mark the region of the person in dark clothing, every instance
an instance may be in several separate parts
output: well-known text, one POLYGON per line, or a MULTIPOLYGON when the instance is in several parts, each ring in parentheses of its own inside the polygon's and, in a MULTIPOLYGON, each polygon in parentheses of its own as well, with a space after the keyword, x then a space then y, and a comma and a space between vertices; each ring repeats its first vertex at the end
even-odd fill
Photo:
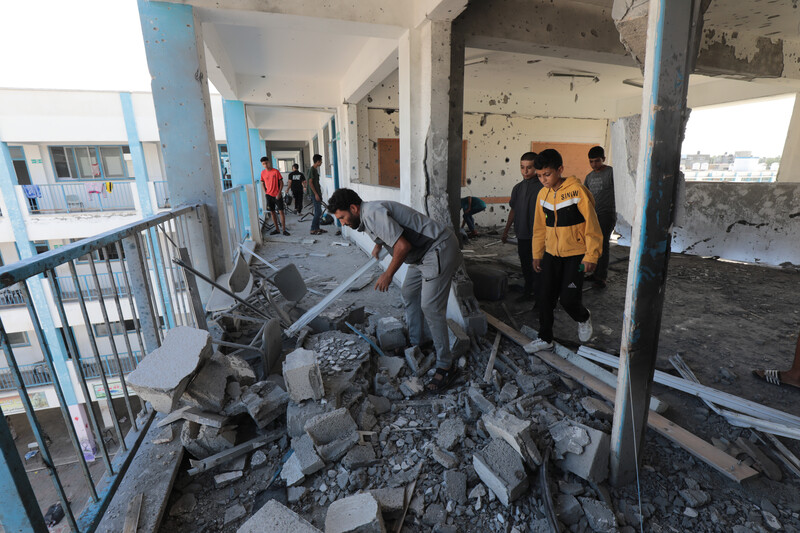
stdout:
POLYGON ((528 152, 521 156, 520 167, 522 181, 515 185, 512 191, 509 203, 511 209, 501 239, 503 243, 507 242, 510 227, 513 223, 517 241, 518 253, 525 285, 519 301, 534 300, 534 294, 538 291, 539 275, 533 268, 532 246, 533 228, 535 212, 535 203, 538 193, 543 187, 536 175, 534 164, 536 153, 528 152))
POLYGON ((588 153, 589 162, 592 170, 586 177, 583 185, 594 195, 596 214, 603 234, 602 254, 599 260, 594 275, 586 277, 586 281, 592 282, 596 288, 606 288, 609 260, 609 243, 611 234, 616 224, 617 216, 615 204, 615 198, 613 174, 613 168, 605 164, 605 156, 604 149, 599 146, 593 146, 588 153))
POLYGON ((295 163, 292 167, 292 172, 288 174, 288 178, 292 195, 294 199, 296 214, 301 215, 304 189, 306 180, 304 175, 299 170, 299 165, 295 163))

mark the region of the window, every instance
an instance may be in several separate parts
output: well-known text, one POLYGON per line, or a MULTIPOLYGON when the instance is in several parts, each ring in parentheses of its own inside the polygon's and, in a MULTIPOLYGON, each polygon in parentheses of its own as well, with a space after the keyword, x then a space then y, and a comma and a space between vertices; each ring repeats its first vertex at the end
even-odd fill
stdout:
MULTIPOLYGON (((26 332, 7 332, 8 340, 12 348, 30 346, 29 338, 26 332)), ((3 344, 0 349, 4 349, 5 345, 3 344)))
MULTIPOLYGON (((136 325, 132 319, 130 320, 126 320, 122 323, 118 322, 110 322, 112 335, 121 335, 128 332, 134 332, 136 328, 136 325)), ((108 329, 105 323, 98 324, 93 324, 94 333, 96 337, 104 337, 108 336, 108 329)))
POLYGON ((129 147, 126 145, 118 146, 51 146, 49 149, 57 179, 77 179, 84 180, 107 179, 130 179, 124 158, 124 154, 129 152, 129 147))
MULTIPOLYGON (((105 261, 106 253, 108 254, 108 258, 112 261, 119 260, 119 253, 116 244, 112 244, 92 252, 92 257, 95 262, 101 261, 105 261)), ((78 261, 79 263, 83 263, 87 262, 86 256, 82 256, 78 261)), ((70 239, 69 242, 74 243, 83 239, 70 239)), ((122 257, 125 258, 125 253, 124 249, 121 245, 122 251, 122 257)), ((147 250, 146 246, 144 250, 147 250)), ((149 255, 147 255, 148 259, 149 255)))
POLYGON ((33 241, 37 255, 42 254, 49 251, 49 246, 47 241, 33 241))

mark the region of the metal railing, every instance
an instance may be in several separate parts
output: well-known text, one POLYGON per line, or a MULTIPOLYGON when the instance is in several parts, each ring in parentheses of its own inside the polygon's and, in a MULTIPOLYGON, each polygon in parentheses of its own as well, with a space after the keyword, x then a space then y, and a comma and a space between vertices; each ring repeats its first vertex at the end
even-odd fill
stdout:
POLYGON ((170 208, 170 199, 168 183, 167 181, 153 181, 157 207, 161 209, 170 208))
MULTIPOLYGON (((57 281, 62 294, 62 298, 66 301, 73 301, 78 299, 78 286, 83 297, 87 300, 97 300, 100 296, 111 297, 116 293, 119 297, 126 298, 130 295, 124 272, 113 272, 114 281, 108 273, 98 273, 96 284, 91 274, 79 274, 77 286, 72 276, 57 276, 57 281)), ((186 290, 186 286, 180 273, 180 268, 173 266, 164 266, 172 274, 168 282, 169 290, 173 292, 186 290)), ((155 277, 155 273, 150 269, 151 277, 155 277)))
POLYGON ((247 207, 246 188, 242 185, 237 186, 223 191, 223 201, 226 225, 225 225, 228 242, 233 259, 236 255, 240 244, 250 235, 250 231, 245 222, 245 213, 244 211, 247 207))
POLYGON ((761 171, 729 171, 707 170, 684 170, 684 176, 686 181, 723 182, 774 182, 777 177, 777 170, 761 171))
POLYGON ((24 305, 25 303, 24 297, 21 290, 16 287, 7 287, 9 288, 0 289, 0 308, 13 306, 24 305))
MULTIPOLYGON (((34 387, 38 386, 49 385, 53 383, 51 375, 45 363, 39 362, 30 364, 18 365, 24 382, 27 387, 34 387)), ((0 391, 13 390, 17 388, 10 367, 0 368, 0 391)))
MULTIPOLYGON (((184 275, 169 268, 177 257, 187 257, 189 248, 202 254, 207 230, 204 205, 182 207, 0 268, 0 289, 19 286, 44 361, 33 366, 19 365, 0 316, 0 337, 11 378, 64 512, 67 525, 72 531, 91 532, 96 529, 146 433, 154 414, 140 399, 134 406, 124 375, 137 366, 140 354, 148 353, 160 345, 165 331, 176 326, 198 326, 192 309, 202 308, 193 290, 184 297, 168 289, 183 284, 174 278, 184 275), (71 508, 27 387, 52 383, 78 466, 84 478, 88 500, 79 514, 71 508), (57 281, 56 269, 66 266, 74 287, 80 287, 83 279, 89 294, 104 294, 102 276, 110 288, 110 295, 91 304, 94 313, 99 307, 107 333, 112 331, 108 307, 112 307, 114 316, 133 320, 135 333, 122 335, 125 346, 122 351, 111 341, 111 355, 101 355, 83 289, 75 291, 79 312, 71 310, 68 318, 61 282, 57 281), (99 378, 105 391, 109 391, 109 377, 114 379, 114 390, 120 390, 131 429, 127 442, 119 421, 122 417, 108 393, 97 400, 106 402, 119 448, 112 459, 105 442, 102 422, 90 406, 84 410, 87 421, 79 420, 81 431, 76 430, 67 397, 74 404, 78 388, 86 399, 92 398, 87 381, 99 378), (48 305, 45 288, 49 288, 60 323, 72 326, 57 331, 54 320, 41 320, 35 308, 48 305), (96 456, 101 458, 105 467, 104 484, 98 485, 87 464, 96 456), (75 264, 86 259, 92 274, 87 278, 79 277, 75 264), (89 342, 79 345, 73 330, 85 327, 89 342), (66 359, 80 362, 73 366, 77 380, 71 379, 66 359), (120 287, 131 287, 132 298, 120 298, 120 287), (102 248, 104 261, 87 260, 102 248), (117 260, 112 271, 109 249, 114 249, 117 260), (85 423, 95 441, 83 431, 85 423), (139 409, 147 416, 137 419, 139 409), (166 327, 160 328, 162 317, 166 327)), ((0 491, 4 498, 1 530, 45 531, 43 516, 5 419, 0 410, 0 491)), ((75 500, 73 504, 80 510, 83 502, 75 500)))
POLYGON ((30 214, 67 213, 77 213, 102 211, 135 211, 134 194, 135 183, 131 181, 121 181, 107 182, 112 184, 112 189, 109 193, 105 187, 106 182, 94 181, 34 185, 24 187, 20 186, 27 197, 27 206, 30 214))

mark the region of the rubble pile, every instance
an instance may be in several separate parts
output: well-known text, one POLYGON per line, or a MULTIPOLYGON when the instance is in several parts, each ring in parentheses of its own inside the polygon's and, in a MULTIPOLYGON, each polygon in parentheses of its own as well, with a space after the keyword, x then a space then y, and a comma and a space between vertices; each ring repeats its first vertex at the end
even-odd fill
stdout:
POLYGON ((162 530, 380 532, 397 530, 398 520, 404 520, 404 531, 551 532, 551 519, 570 531, 639 531, 643 521, 648 531, 770 531, 776 523, 789 532, 800 508, 792 496, 783 496, 779 508, 767 499, 755 505, 727 505, 713 497, 714 473, 660 437, 643 461, 641 507, 635 486, 616 491, 607 485, 610 428, 613 413, 609 405, 516 346, 503 340, 488 384, 483 378, 492 345, 484 339, 471 338, 452 322, 451 341, 462 375, 451 389, 439 395, 424 394, 422 385, 433 370, 432 349, 409 347, 402 320, 371 317, 359 330, 385 353, 379 356, 360 335, 331 331, 305 337, 303 344, 285 354, 281 373, 258 382, 243 360, 218 353, 181 354, 182 372, 189 377, 182 393, 159 390, 151 395, 142 376, 134 380, 145 399, 162 398, 161 405, 183 411, 182 443, 195 459, 212 461, 214 453, 229 450, 254 436, 274 434, 281 436, 194 477, 180 475, 173 492, 170 511, 162 530), (555 516, 548 517, 548 507, 555 509, 555 516))

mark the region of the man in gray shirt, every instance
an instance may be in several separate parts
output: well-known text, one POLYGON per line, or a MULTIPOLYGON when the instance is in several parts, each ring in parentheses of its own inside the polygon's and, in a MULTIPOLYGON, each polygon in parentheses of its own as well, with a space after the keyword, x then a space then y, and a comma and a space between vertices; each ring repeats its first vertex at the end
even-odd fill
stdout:
POLYGON ((595 271, 592 275, 585 278, 586 282, 591 280, 596 288, 606 288, 609 259, 609 239, 617 221, 613 176, 613 168, 605 164, 605 156, 604 149, 598 145, 590 149, 588 153, 589 162, 592 170, 585 178, 584 184, 594 196, 596 212, 603 236, 603 243, 602 254, 599 260, 595 271))
POLYGON ((452 277, 463 261, 458 241, 452 229, 441 224, 401 203, 390 201, 376 201, 364 202, 355 191, 346 188, 335 191, 328 201, 328 209, 342 224, 366 233, 376 243, 371 255, 377 259, 382 248, 386 249, 393 258, 384 273, 378 279, 374 288, 382 292, 387 290, 395 274, 404 262, 408 267, 401 291, 405 307, 410 344, 421 345, 423 333, 423 315, 430 330, 436 352, 436 373, 426 388, 431 391, 443 390, 451 384, 456 374, 456 370, 449 347, 449 334, 446 319, 446 310, 452 277))

